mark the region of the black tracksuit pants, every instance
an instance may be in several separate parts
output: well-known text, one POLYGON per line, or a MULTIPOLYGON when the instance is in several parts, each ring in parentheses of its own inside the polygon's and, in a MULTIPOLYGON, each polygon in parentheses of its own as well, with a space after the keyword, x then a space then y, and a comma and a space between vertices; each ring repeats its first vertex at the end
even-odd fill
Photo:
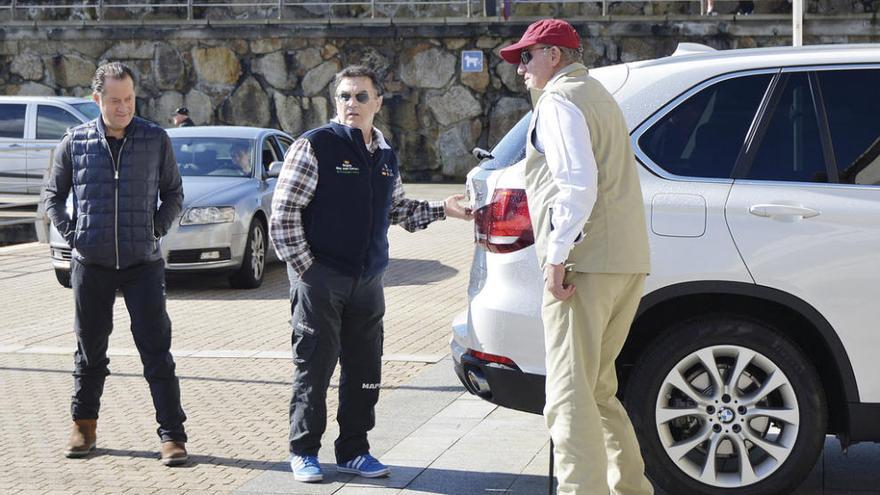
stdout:
POLYGON ((340 432, 334 444, 337 462, 342 463, 369 451, 367 433, 375 424, 374 407, 378 400, 381 377, 381 359, 383 340, 382 320, 385 310, 382 274, 370 277, 353 277, 316 262, 300 278, 288 264, 291 291, 293 360, 294 364, 292 397, 290 404, 290 452, 299 455, 317 455, 327 421, 326 398, 330 380, 338 360, 341 366, 337 420, 340 432))
POLYGON ((171 322, 166 311, 164 261, 160 260, 120 270, 98 266, 90 266, 73 259, 71 265, 71 279, 75 304, 75 331, 77 342, 74 377, 75 388, 71 408, 73 419, 97 419, 105 380, 109 372, 106 352, 113 325, 113 308, 117 290, 122 292, 131 320, 131 331, 143 365, 144 376, 149 384, 159 426, 157 432, 163 442, 172 440, 185 442, 187 438, 183 426, 186 417, 181 406, 179 383, 175 373, 175 364, 170 352, 171 338, 171 322))

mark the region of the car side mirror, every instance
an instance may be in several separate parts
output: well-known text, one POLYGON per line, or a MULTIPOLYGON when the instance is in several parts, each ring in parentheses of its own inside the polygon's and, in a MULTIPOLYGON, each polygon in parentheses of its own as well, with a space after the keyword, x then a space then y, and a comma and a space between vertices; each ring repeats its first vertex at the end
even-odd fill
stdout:
POLYGON ((478 147, 475 147, 472 151, 472 155, 479 160, 495 158, 489 151, 478 147))
POLYGON ((284 163, 283 161, 275 161, 270 164, 267 174, 267 177, 272 178, 276 178, 279 176, 284 163))

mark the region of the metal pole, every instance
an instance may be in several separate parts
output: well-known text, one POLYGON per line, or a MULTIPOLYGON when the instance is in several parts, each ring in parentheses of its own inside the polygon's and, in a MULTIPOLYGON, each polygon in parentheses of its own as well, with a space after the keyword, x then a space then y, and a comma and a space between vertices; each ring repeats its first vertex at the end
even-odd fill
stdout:
POLYGON ((375 0, 371 0, 371 18, 375 18, 375 0))
POLYGON ((607 16, 607 0, 602 0, 602 16, 607 16))
POLYGON ((803 42, 803 0, 792 0, 792 46, 802 46, 803 42))
POLYGON ((99 0, 98 3, 97 14, 96 12, 98 21, 102 21, 103 19, 103 6, 104 2, 103 0, 99 0))
POLYGON ((470 18, 472 14, 471 7, 471 0, 466 0, 467 12, 467 17, 470 18))
POLYGON ((193 0, 187 0, 187 19, 189 20, 193 20, 193 0))
POLYGON ((282 0, 278 0, 278 17, 277 15, 278 20, 282 20, 283 15, 284 1, 282 0))

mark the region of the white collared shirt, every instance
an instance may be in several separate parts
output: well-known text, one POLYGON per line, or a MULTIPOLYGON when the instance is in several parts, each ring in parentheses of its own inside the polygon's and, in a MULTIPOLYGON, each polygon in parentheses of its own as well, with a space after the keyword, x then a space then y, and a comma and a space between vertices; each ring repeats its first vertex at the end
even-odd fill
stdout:
MULTIPOLYGON (((597 196, 598 170, 591 143, 590 132, 583 113, 571 102, 556 94, 547 94, 542 100, 539 111, 534 115, 536 148, 545 154, 547 164, 559 192, 553 200, 551 221, 552 229, 548 236, 546 263, 558 265, 564 263, 575 243, 581 241, 581 234, 594 206, 597 196)), ((548 86, 558 77, 549 81, 548 86)))

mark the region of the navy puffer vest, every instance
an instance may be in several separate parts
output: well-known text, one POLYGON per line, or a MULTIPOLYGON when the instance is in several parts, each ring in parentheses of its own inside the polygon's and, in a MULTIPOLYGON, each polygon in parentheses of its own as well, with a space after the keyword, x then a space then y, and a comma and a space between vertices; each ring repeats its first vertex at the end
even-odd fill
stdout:
POLYGON ((118 173, 98 119, 70 129, 69 150, 72 168, 75 220, 75 230, 72 240, 73 255, 84 263, 122 269, 161 258, 154 220, 157 210, 160 170, 164 158, 163 143, 167 138, 163 129, 145 120, 135 117, 127 131, 124 143, 119 154, 118 173))
POLYGON ((397 158, 392 149, 378 149, 372 156, 367 150, 360 130, 336 123, 331 123, 303 134, 310 143, 318 159, 318 183, 311 203, 303 211, 303 221, 306 238, 312 253, 319 262, 353 276, 372 276, 380 273, 388 266, 388 246, 387 233, 390 223, 389 214, 394 186, 398 172, 397 158))

